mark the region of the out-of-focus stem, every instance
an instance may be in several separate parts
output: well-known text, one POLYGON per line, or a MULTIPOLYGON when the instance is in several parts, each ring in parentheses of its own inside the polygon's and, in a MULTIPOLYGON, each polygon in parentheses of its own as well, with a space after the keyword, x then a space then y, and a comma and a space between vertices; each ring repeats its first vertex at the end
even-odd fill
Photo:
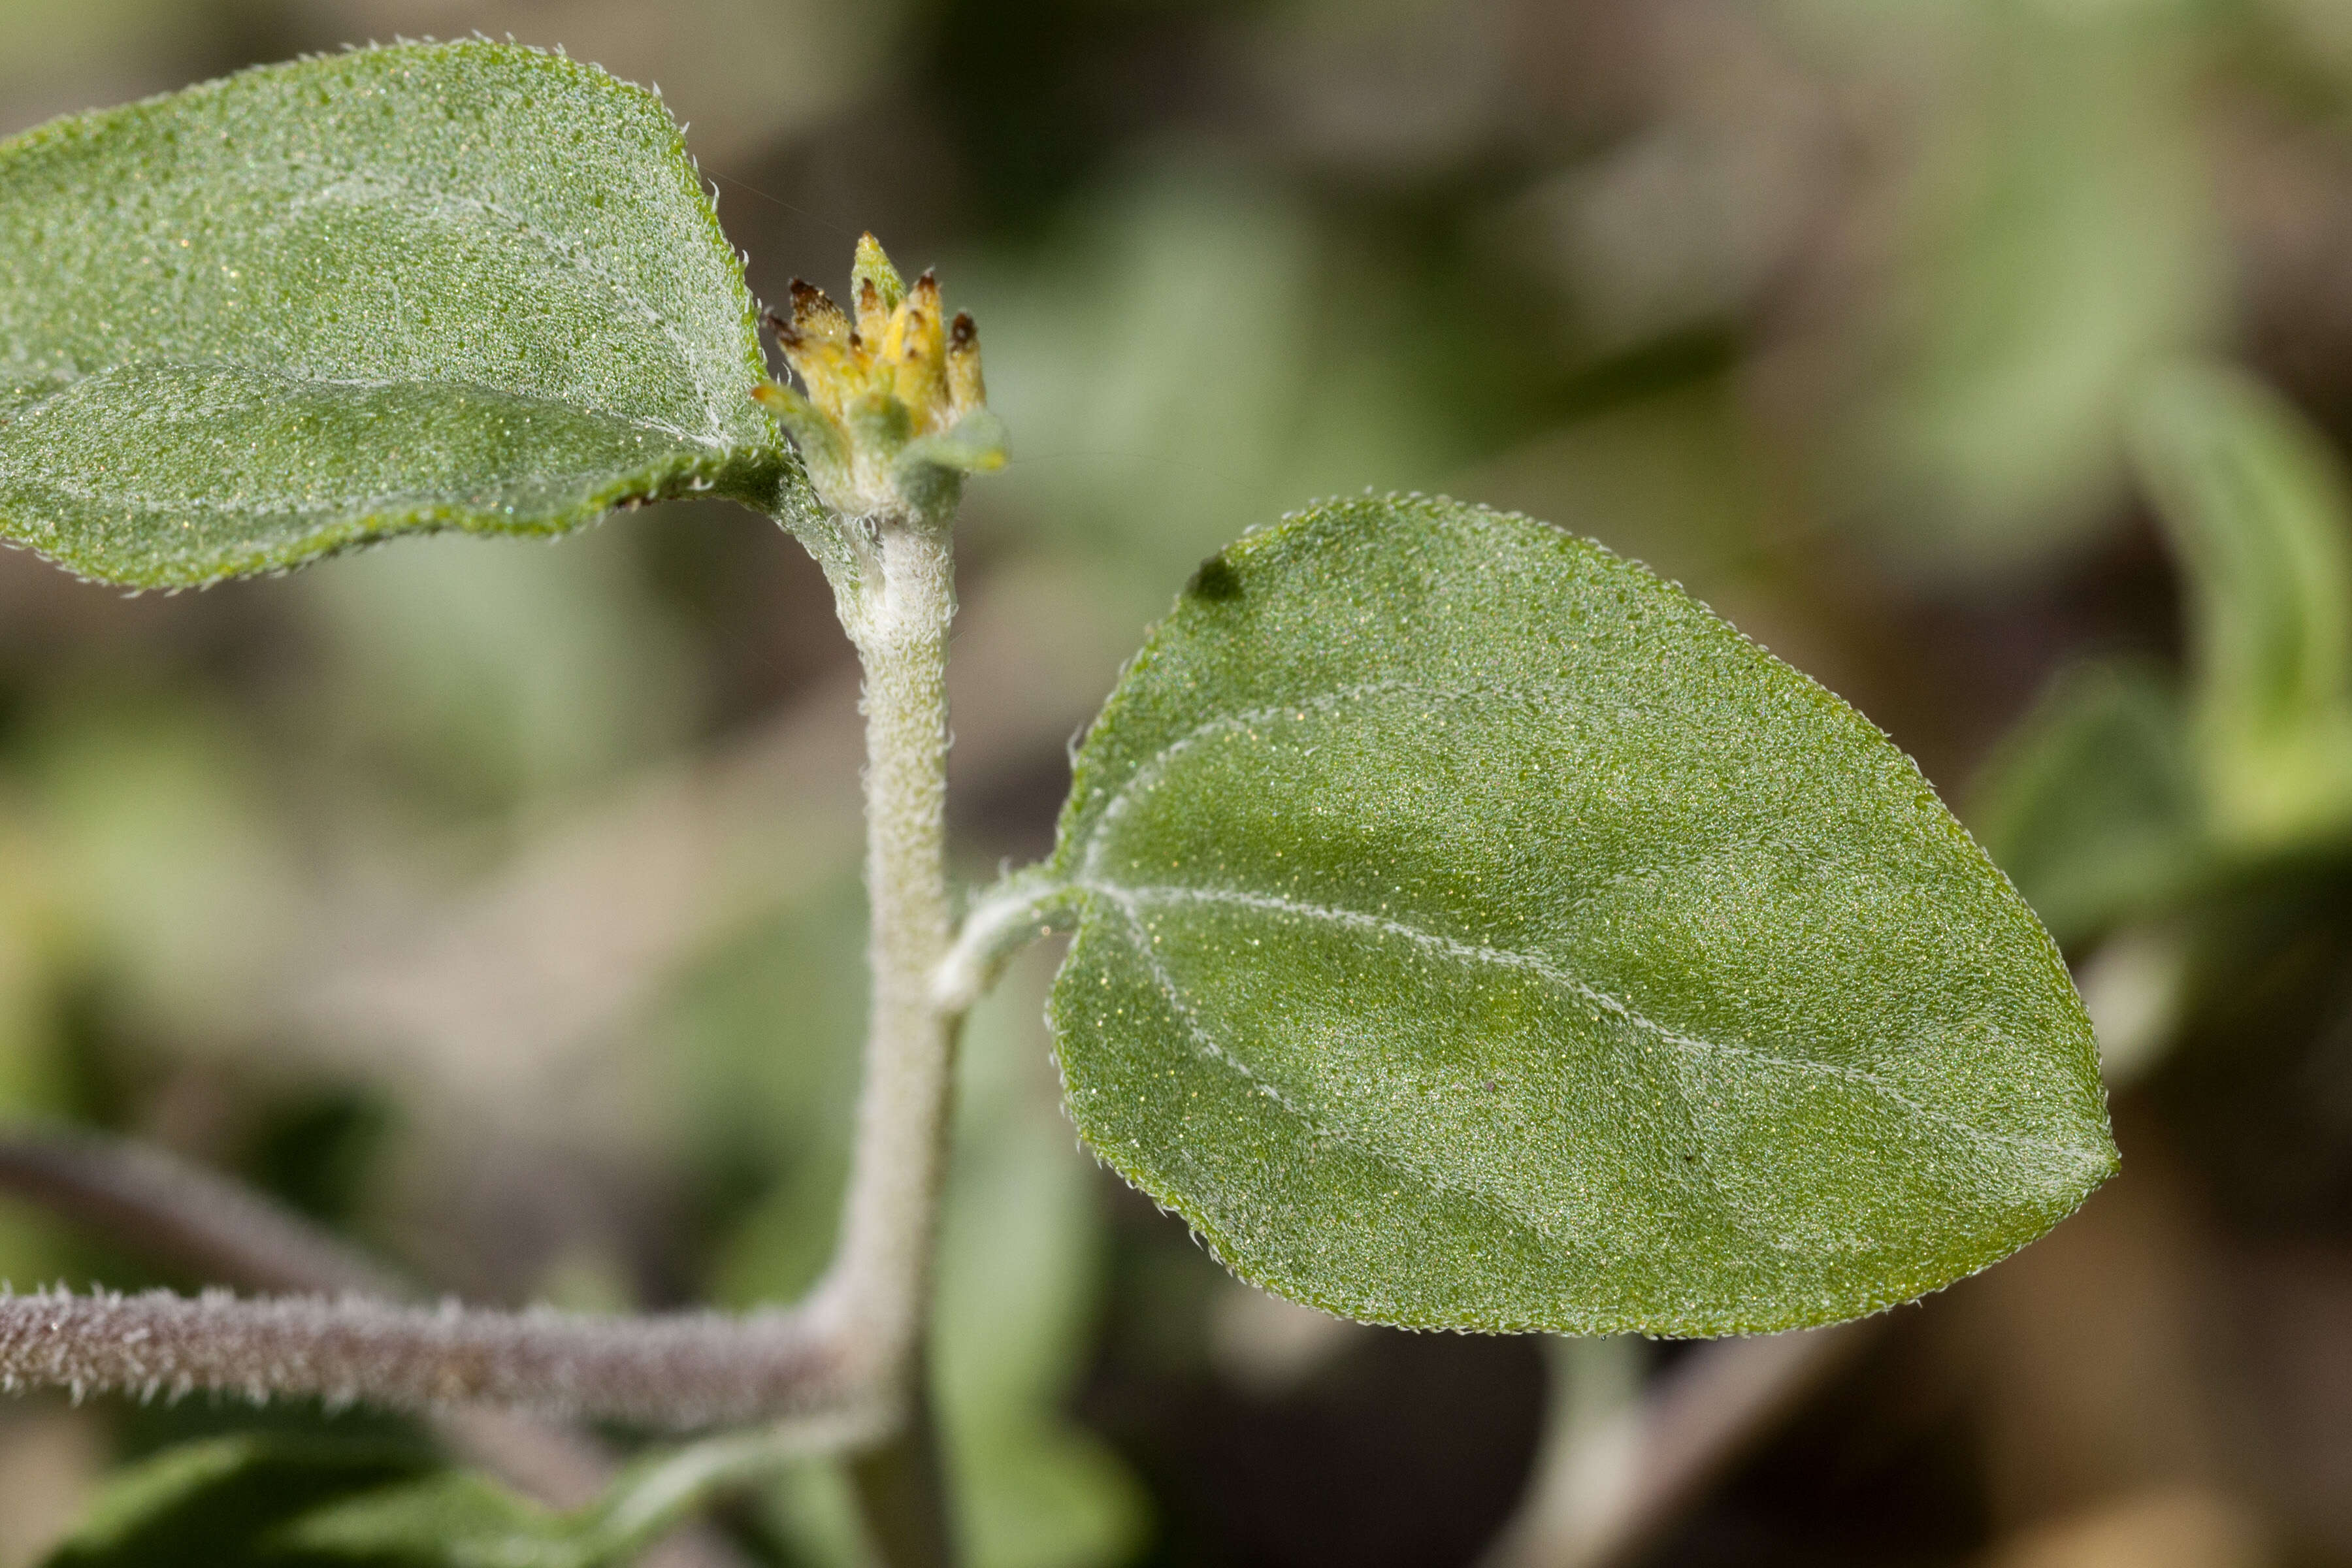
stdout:
MULTIPOLYGON (((406 1282, 304 1218, 243 1185, 158 1149, 89 1133, 33 1132, 0 1137, 0 1188, 103 1233, 112 1241, 205 1278, 255 1289, 329 1294, 412 1295, 406 1282)), ((431 1417, 437 1433, 454 1451, 545 1504, 569 1510, 595 1500, 620 1471, 600 1440, 570 1426, 509 1411, 477 1406, 441 1410, 431 1417)), ((672 1535, 647 1561, 650 1568, 732 1568, 740 1561, 719 1540, 692 1529, 672 1535)))
POLYGON ((1657 1378, 1637 1402, 1601 1385, 1616 1380, 1611 1364, 1591 1365, 1572 1352, 1555 1360, 1553 1423, 1520 1510, 1485 1561, 1484 1568, 1623 1568, 1756 1441, 1794 1409, 1885 1321, 1874 1317, 1832 1327, 1711 1343, 1694 1351, 1657 1378))

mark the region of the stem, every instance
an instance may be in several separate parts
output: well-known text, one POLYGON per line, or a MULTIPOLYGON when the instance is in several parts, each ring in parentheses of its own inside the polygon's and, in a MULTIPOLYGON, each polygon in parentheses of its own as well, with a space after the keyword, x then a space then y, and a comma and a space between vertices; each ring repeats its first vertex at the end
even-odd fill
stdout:
POLYGON ((960 1016, 992 984, 1006 963, 1028 943, 1066 925, 1077 890, 1045 868, 1034 868, 1006 878, 970 908, 952 944, 934 973, 930 991, 935 1006, 960 1016))
POLYGON ((1642 1342, 1629 1335, 1594 1338, 1549 1338, 1543 1343, 1549 1370, 1546 1428, 1525 1495, 1511 1523, 1481 1560, 1481 1568, 1583 1568, 1593 1561, 1593 1545, 1612 1523, 1633 1487, 1643 1359, 1642 1342))
POLYGON ((0 1188, 87 1226, 122 1246, 185 1268, 196 1276, 264 1291, 402 1298, 415 1294, 404 1281, 331 1234, 252 1190, 159 1149, 87 1133, 19 1132, 0 1138, 0 1188))
POLYGON ((936 1436, 917 1376, 927 1322, 955 1040, 962 1016, 1005 953, 1055 913, 1052 890, 1021 886, 989 902, 953 963, 944 851, 947 637, 955 605, 945 519, 882 519, 835 589, 865 668, 872 1008, 856 1148, 835 1262, 802 1306, 735 1317, 709 1312, 629 1319, 407 1307, 365 1298, 390 1288, 380 1272, 230 1187, 134 1156, 95 1171, 64 1144, 14 1172, 15 1184, 58 1205, 131 1230, 256 1284, 314 1293, 272 1300, 56 1294, 0 1298, 0 1384, 182 1392, 202 1386, 437 1409, 466 1402, 676 1426, 783 1419, 800 1424, 773 1444, 866 1445, 895 1421, 899 1427, 856 1469, 893 1568, 932 1568, 952 1558, 936 1436))
POLYGON ((1657 1378, 1639 1402, 1612 1411, 1610 1391, 1555 1383, 1554 1400, 1566 1396, 1520 1511, 1485 1559, 1483 1568, 1612 1568, 1632 1562, 1774 1424, 1792 1415, 1812 1391, 1888 1321, 1882 1316, 1823 1328, 1718 1342, 1697 1348, 1657 1378))
POLYGON ((950 1070, 961 1012, 941 1008, 932 996, 931 977, 950 946, 951 921, 945 865, 944 798, 949 737, 945 680, 948 631, 954 607, 951 555, 944 531, 887 519, 878 531, 878 568, 844 616, 866 671, 867 858, 871 997, 864 1084, 839 1249, 814 1300, 856 1337, 861 1371, 904 1392, 928 1301, 938 1193, 943 1174, 950 1070))
MULTIPOLYGON (((262 1290, 404 1297, 414 1294, 406 1283, 307 1219, 242 1185, 158 1149, 92 1134, 36 1132, 0 1137, 0 1187, 204 1277, 262 1290)), ((440 1437, 455 1453, 499 1476, 524 1494, 552 1507, 572 1509, 594 1504, 622 1470, 597 1438, 574 1427, 485 1405, 439 1410, 429 1418, 440 1437)), ((692 1530, 671 1535, 657 1560, 667 1568, 734 1568, 741 1561, 716 1536, 692 1530)), ((808 1423, 818 1438, 830 1437, 836 1423, 808 1423)))
POLYGON ((857 1134, 837 1255, 815 1298, 856 1345, 859 1369, 898 1403, 907 1418, 890 1440, 855 1462, 852 1475, 876 1544, 891 1568, 936 1568, 953 1560, 937 1436, 920 1376, 932 1271, 939 1192, 944 1176, 951 1069, 958 1031, 969 997, 935 995, 934 976, 949 952, 953 932, 946 875, 944 808, 949 734, 945 678, 949 629, 954 608, 951 552, 945 527, 886 519, 877 530, 878 571, 842 605, 865 669, 871 1011, 857 1134))
POLYGON ((656 1425, 698 1426, 834 1413, 865 1405, 871 1394, 844 1365, 839 1349, 795 1311, 734 1318, 712 1312, 612 1321, 562 1313, 404 1308, 358 1298, 240 1300, 217 1291, 193 1300, 158 1291, 136 1297, 58 1292, 0 1299, 0 1371, 8 1388, 26 1384, 184 1394, 198 1387, 358 1400, 418 1410, 477 1401, 561 1415, 593 1415, 656 1425))

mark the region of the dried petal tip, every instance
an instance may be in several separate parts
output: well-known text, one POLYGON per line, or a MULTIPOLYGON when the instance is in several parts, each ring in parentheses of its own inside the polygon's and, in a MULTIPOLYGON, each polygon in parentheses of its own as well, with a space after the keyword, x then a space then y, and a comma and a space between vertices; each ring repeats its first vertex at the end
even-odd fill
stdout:
POLYGON ((845 312, 819 288, 795 277, 790 285, 793 325, 803 333, 828 340, 839 340, 849 331, 849 321, 845 312))
POLYGON ((851 284, 855 321, 818 288, 794 279, 792 320, 777 325, 778 342, 807 395, 770 385, 754 395, 778 416, 800 449, 822 499, 835 510, 849 516, 936 516, 950 510, 961 474, 1002 466, 1002 426, 985 414, 976 331, 968 314, 959 314, 949 327, 936 275, 927 270, 909 290, 871 234, 859 242, 851 284))
POLYGON ((959 312, 950 325, 945 356, 946 383, 951 421, 957 421, 985 406, 986 396, 975 323, 968 312, 959 312))

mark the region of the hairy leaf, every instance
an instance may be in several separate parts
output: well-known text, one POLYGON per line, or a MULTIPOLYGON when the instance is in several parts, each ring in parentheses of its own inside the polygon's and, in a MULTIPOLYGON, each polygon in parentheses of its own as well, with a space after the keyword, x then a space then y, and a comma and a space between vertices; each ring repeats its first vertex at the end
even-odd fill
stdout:
POLYGON ((715 487, 775 510, 800 494, 799 468, 748 394, 764 373, 751 300, 675 123, 656 99, 584 63, 480 40, 372 49, 262 68, 124 109, 57 121, 0 145, 0 533, 90 577, 143 586, 188 584, 278 568, 405 530, 557 532, 629 502, 715 487))
POLYGON ((1097 1152, 1192 1224, 1236 1273, 1307 1303, 1374 1321, 1487 1330, 1718 1334, 1831 1321, 1916 1296, 2000 1258, 2066 1215, 2115 1166, 2088 1025, 2053 942, 1909 763, 1868 721, 1646 571, 1528 520, 1417 498, 1366 499, 1307 512, 1211 558, 1136 661, 1083 744, 1055 859, 1082 910, 1051 1005, 1071 1114, 1097 1152))

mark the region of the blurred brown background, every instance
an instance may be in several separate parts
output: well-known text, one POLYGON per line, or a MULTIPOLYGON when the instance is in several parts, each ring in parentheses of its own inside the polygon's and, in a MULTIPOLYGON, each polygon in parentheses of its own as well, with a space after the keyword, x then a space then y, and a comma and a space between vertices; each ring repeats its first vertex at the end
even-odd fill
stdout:
MULTIPOLYGON (((977 314, 1016 461, 970 490, 957 662, 954 830, 972 879, 1044 850, 1067 773, 1064 747, 1198 558, 1322 494, 1412 487, 1528 510, 1656 565, 1885 726, 1971 822, 2067 944, 2108 1050, 2126 1173, 2049 1239, 1980 1278, 1877 1321, 1649 1552, 1654 1563, 2205 1567, 2352 1563, 2352 784, 2328 728, 2352 710, 2352 572, 2333 435, 2352 432, 2352 6, 2336 0, 0 0, 0 132, 295 53, 398 36, 513 35, 658 84, 684 121, 760 293, 841 279, 862 227, 977 314), (2238 390, 2215 428, 2150 424, 2144 401, 2185 363, 2238 390), (2253 465, 2245 508, 2162 478, 2199 458, 2253 465), (2232 647, 2294 689, 2252 740, 2232 647), (2300 814, 2273 833, 2238 832, 2231 802, 2291 784, 2300 814)), ((468 1298, 616 1308, 788 1295, 828 1249, 860 1008, 854 669, 814 567, 769 523, 717 505, 670 505, 546 545, 439 539, 194 595, 124 599, 17 553, 0 558, 0 1106, 137 1134, 235 1172, 468 1298)), ((1250 1292, 1074 1147, 1037 1018, 1053 954, 1033 952, 973 1026, 949 1215, 940 1377, 979 1568, 1477 1563, 1532 1485, 1541 1436, 1612 1485, 1566 1427, 1605 1419, 1686 1347, 1417 1337, 1341 1324, 1250 1292)), ((35 1563, 110 1466, 203 1430, 364 1425, 366 1415, 22 1399, 0 1407, 0 1566, 35 1563)), ((840 1476, 816 1465, 725 1521, 752 1558, 828 1567, 858 1560, 840 1476)), ((186 1284, 13 1205, 0 1209, 0 1275, 186 1284)), ((1576 1563, 1573 1529, 1515 1561, 1576 1563)))

